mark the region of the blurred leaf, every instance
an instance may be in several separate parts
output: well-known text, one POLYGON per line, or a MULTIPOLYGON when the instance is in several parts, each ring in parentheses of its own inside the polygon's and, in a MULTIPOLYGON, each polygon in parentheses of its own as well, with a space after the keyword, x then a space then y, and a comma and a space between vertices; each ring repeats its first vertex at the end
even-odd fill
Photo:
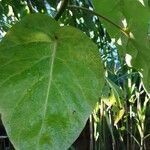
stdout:
POLYGON ((117 124, 122 118, 125 112, 125 111, 124 108, 120 109, 118 113, 114 116, 114 125, 118 125, 117 124))
MULTIPOLYGON (((115 23, 117 25, 121 26, 124 31, 125 29, 128 34, 126 37, 127 40, 123 41, 125 39, 121 38, 123 44, 122 48, 126 50, 126 52, 132 55, 133 59, 133 66, 137 68, 142 73, 144 77, 143 80, 148 92, 150 91, 150 77, 149 79, 150 73, 150 67, 149 63, 150 57, 149 53, 150 51, 150 40, 148 30, 149 30, 149 26, 148 26, 150 19, 150 9, 148 6, 148 0, 144 0, 143 3, 141 1, 133 0, 124 0, 126 1, 118 0, 105 0, 97 1, 99 0, 94 0, 94 5, 98 13, 99 13, 105 16, 115 23), (127 26, 125 26, 125 21, 127 24, 127 26), (124 20, 124 24, 123 26, 123 22, 124 20)), ((126 36, 125 35, 121 35, 121 31, 113 25, 106 21, 102 20, 111 36, 117 40, 122 36, 126 36)))
POLYGON ((117 107, 122 108, 124 107, 124 96, 123 92, 120 87, 113 82, 111 80, 107 79, 107 82, 111 88, 112 92, 112 95, 113 93, 115 100, 116 98, 116 103, 117 107))
POLYGON ((112 89, 111 91, 109 86, 106 86, 104 90, 103 89, 102 97, 103 98, 101 98, 104 103, 110 108, 112 106, 116 104, 116 99, 113 92, 112 93, 112 89))
POLYGON ((0 14, 1 16, 4 12, 4 8, 2 4, 1 3, 0 1, 0 14))

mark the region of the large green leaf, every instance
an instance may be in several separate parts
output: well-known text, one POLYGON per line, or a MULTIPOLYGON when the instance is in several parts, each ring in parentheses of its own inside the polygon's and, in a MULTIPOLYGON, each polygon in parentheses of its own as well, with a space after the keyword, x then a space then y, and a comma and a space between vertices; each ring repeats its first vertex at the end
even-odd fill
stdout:
POLYGON ((120 37, 122 41, 122 49, 126 50, 126 53, 128 53, 132 55, 133 59, 133 66, 137 68, 139 71, 143 73, 143 80, 148 91, 149 93, 150 91, 150 67, 149 63, 150 57, 150 39, 149 37, 150 33, 148 34, 148 30, 150 32, 149 25, 150 17, 150 9, 148 6, 148 0, 98 0, 94 0, 94 2, 97 12, 105 16, 115 23, 116 24, 122 27, 128 34, 128 36, 124 36, 120 34, 121 32, 120 30, 113 25, 107 21, 102 20, 112 37, 116 38, 116 42, 120 37), (126 20, 127 24, 127 26, 123 25, 123 20, 126 20))
POLYGON ((48 150, 46 149, 55 150, 66 150, 79 135, 84 126, 100 95, 104 80, 103 77, 103 70, 101 65, 99 52, 97 48, 85 34, 72 27, 60 27, 56 21, 47 16, 38 14, 34 14, 26 17, 20 22, 15 25, 7 34, 0 46, 0 112, 2 115, 2 119, 8 134, 13 144, 17 150, 48 150))

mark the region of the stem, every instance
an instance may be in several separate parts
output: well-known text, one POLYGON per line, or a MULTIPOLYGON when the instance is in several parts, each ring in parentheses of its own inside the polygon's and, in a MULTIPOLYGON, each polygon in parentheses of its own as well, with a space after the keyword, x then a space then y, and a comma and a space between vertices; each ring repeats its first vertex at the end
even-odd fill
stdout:
POLYGON ((115 138, 113 131, 113 126, 112 121, 111 112, 109 109, 108 114, 107 116, 106 114, 106 119, 108 127, 110 131, 112 138, 112 150, 115 150, 116 149, 116 145, 115 138))
MULTIPOLYGON (((126 130, 128 134, 129 132, 130 135, 137 144, 139 147, 140 149, 140 143, 139 143, 137 138, 136 140, 136 138, 130 131, 126 130)), ((133 147, 133 149, 134 149, 134 148, 133 147)))
POLYGON ((61 3, 62 3, 59 10, 58 11, 55 17, 55 21, 56 19, 58 22, 59 18, 60 18, 67 7, 68 3, 68 0, 62 0, 61 3))
POLYGON ((141 138, 141 143, 140 150, 143 150, 144 142, 143 138, 141 138))
POLYGON ((68 5, 67 8, 72 9, 79 9, 90 12, 91 13, 103 19, 113 25, 117 28, 127 36, 130 36, 127 34, 130 34, 125 31, 127 30, 125 30, 120 26, 115 23, 108 18, 102 15, 91 10, 84 7, 77 6, 73 5, 68 5))
POLYGON ((93 144, 94 146, 93 141, 93 122, 92 115, 90 115, 89 123, 90 129, 90 150, 93 150, 93 144))
POLYGON ((147 135, 143 138, 146 139, 149 137, 150 137, 150 134, 147 135))

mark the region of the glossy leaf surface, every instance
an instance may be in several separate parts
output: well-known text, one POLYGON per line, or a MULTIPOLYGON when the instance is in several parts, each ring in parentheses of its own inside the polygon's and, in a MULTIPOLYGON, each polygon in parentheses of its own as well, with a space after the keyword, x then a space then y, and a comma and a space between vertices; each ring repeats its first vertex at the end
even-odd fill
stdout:
POLYGON ((100 96, 104 81, 103 76, 103 70, 101 65, 99 52, 97 48, 85 34, 78 30, 72 27, 59 27, 58 23, 46 15, 34 14, 26 17, 20 22, 15 25, 7 34, 1 43, 0 48, 0 114, 1 112, 3 122, 10 139, 17 150, 44 150, 48 149, 55 150, 66 150, 74 141, 78 137, 84 126, 88 118, 100 96))

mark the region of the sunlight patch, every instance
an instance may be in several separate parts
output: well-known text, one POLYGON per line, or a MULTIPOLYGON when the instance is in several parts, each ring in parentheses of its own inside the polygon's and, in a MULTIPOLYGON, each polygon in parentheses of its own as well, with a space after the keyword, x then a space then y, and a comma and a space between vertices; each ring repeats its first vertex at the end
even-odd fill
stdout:
POLYGON ((132 32, 130 32, 129 35, 131 39, 135 39, 135 38, 132 32))
POLYGON ((59 10, 62 4, 62 1, 60 1, 57 6, 57 10, 59 10))
POLYGON ((143 0, 138 0, 144 7, 145 5, 145 4, 143 0))
POLYGON ((69 13, 72 17, 73 15, 72 11, 70 11, 69 9, 69 13))
POLYGON ((127 25, 127 21, 125 17, 122 21, 123 27, 126 28, 127 28, 128 24, 127 25))
POLYGON ((131 63, 132 57, 131 55, 127 54, 126 53, 125 58, 126 64, 130 67, 132 67, 131 63))
POLYGON ((8 17, 15 14, 13 12, 12 6, 8 5, 8 7, 9 11, 7 15, 8 17))
POLYGON ((122 41, 120 37, 117 41, 117 44, 121 46, 122 46, 122 41))

